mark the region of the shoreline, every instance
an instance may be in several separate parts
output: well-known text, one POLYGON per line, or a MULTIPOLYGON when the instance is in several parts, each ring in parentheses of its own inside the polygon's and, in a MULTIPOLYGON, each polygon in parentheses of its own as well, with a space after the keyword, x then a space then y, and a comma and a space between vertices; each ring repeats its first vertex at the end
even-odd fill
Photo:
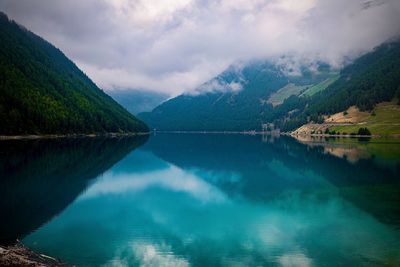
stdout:
POLYGON ((139 136, 150 135, 151 132, 138 132, 136 133, 114 133, 92 134, 49 134, 39 135, 41 134, 35 135, 34 134, 28 135, 0 135, 0 141, 3 140, 25 140, 46 139, 51 139, 72 138, 96 138, 100 137, 115 138, 122 137, 139 136))
MULTIPOLYGON (((344 135, 332 134, 304 134, 306 135, 289 133, 289 135, 296 138, 297 137, 331 137, 335 138, 339 137, 348 138, 384 138, 384 136, 378 135, 354 135, 348 134, 344 135)), ((395 137, 390 135, 387 137, 395 137)))
POLYGON ((256 135, 279 136, 290 136, 294 138, 299 137, 322 137, 345 138, 400 138, 400 134, 384 135, 375 134, 371 135, 354 135, 349 134, 343 135, 337 134, 333 135, 329 134, 297 134, 290 132, 286 132, 274 133, 258 131, 163 131, 153 131, 150 133, 155 134, 159 133, 162 134, 229 134, 252 135, 256 135))
POLYGON ((58 259, 42 254, 35 252, 26 246, 18 240, 14 245, 6 246, 0 246, 0 266, 9 266, 7 267, 16 266, 23 266, 42 267, 46 267, 50 266, 53 267, 66 266, 66 264, 62 262, 58 259))
POLYGON ((51 134, 37 135, 33 134, 29 135, 0 135, 0 141, 4 140, 28 140, 51 139, 67 139, 90 138, 115 138, 128 137, 139 136, 162 134, 222 134, 231 135, 235 134, 242 135, 253 135, 280 136, 289 136, 295 138, 295 139, 307 137, 314 137, 343 138, 367 138, 380 139, 389 138, 400 139, 400 134, 386 135, 372 134, 374 135, 353 135, 349 134, 345 135, 337 134, 332 135, 330 134, 298 134, 291 132, 284 132, 276 133, 257 131, 151 131, 150 132, 122 133, 81 134, 51 134))

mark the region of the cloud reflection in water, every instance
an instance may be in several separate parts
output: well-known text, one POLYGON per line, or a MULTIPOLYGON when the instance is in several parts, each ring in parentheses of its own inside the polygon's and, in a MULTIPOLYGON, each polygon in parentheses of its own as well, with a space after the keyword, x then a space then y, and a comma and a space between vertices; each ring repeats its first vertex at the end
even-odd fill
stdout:
MULTIPOLYGON (((209 157, 197 158, 198 164, 178 164, 176 159, 173 164, 149 151, 139 150, 117 164, 100 178, 76 201, 58 217, 25 239, 26 244, 37 244, 42 252, 57 251, 59 257, 79 265, 136 266, 249 266, 265 265, 282 266, 336 266, 340 264, 347 266, 365 265, 372 266, 390 262, 400 263, 400 233, 343 197, 342 188, 336 186, 314 166, 317 162, 311 162, 300 172, 285 158, 274 151, 275 160, 265 160, 267 155, 256 154, 260 161, 248 166, 233 165, 229 169, 221 161, 206 163, 209 157), (266 191, 271 190, 264 198, 252 198, 252 194, 260 194, 259 188, 245 187, 250 178, 266 191), (149 163, 144 170, 139 168, 140 157, 157 166, 152 169, 149 163), (269 180, 273 184, 283 180, 282 189, 268 188, 269 180), (80 251, 87 251, 84 256, 80 251), (73 241, 68 242, 69 235, 73 241), (253 176, 245 176, 246 172, 253 176)), ((236 162, 234 153, 226 153, 227 163, 236 162)), ((345 188, 357 196, 359 187, 349 186, 345 188)), ((354 164, 344 163, 350 168, 355 168, 354 164)), ((331 160, 324 155, 323 161, 331 160)))

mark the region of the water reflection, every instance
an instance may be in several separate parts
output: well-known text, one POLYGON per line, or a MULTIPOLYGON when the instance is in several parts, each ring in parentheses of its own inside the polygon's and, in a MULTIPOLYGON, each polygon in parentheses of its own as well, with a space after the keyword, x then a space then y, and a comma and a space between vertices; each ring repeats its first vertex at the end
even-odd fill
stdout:
POLYGON ((138 146, 146 141, 146 136, 137 138, 111 139, 93 138, 83 139, 4 141, 0 141, 0 213, 2 218, 0 222, 0 244, 13 242, 34 230, 66 208, 90 183, 91 179, 95 178, 119 161, 128 153, 138 146))
POLYGON ((136 175, 128 174, 115 174, 112 172, 108 172, 102 177, 85 193, 84 198, 93 198, 100 195, 111 194, 120 194, 129 192, 134 193, 142 192, 154 187, 158 187, 168 191, 174 192, 185 193, 199 200, 206 201, 217 200, 222 200, 224 197, 218 189, 195 175, 186 172, 170 164, 167 168, 157 171, 152 171, 136 175))
POLYGON ((38 250, 82 266, 161 266, 353 266, 400 265, 400 219, 400 196, 398 157, 390 167, 381 163, 379 154, 349 162, 348 159, 329 154, 322 145, 306 145, 289 138, 276 138, 271 142, 258 136, 200 135, 178 135, 167 134, 154 136, 147 143, 125 157, 93 182, 90 187, 58 216, 24 239, 25 243, 38 250))

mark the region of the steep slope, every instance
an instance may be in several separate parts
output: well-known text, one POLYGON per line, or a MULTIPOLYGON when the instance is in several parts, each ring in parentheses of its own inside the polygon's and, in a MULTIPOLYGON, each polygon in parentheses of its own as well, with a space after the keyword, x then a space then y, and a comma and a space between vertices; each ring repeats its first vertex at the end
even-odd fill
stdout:
POLYGON ((145 132, 149 130, 144 123, 138 120, 118 104, 110 97, 101 90, 59 50, 46 41, 7 18, 4 14, 0 13, 0 135, 27 134, 74 133, 132 132, 145 132))
POLYGON ((310 97, 291 97, 285 100, 282 105, 276 108, 273 113, 269 113, 264 119, 268 121, 273 121, 282 129, 286 131, 293 130, 302 125, 310 121, 319 123, 323 122, 323 115, 328 115, 344 111, 354 105, 362 111, 372 111, 376 104, 386 101, 390 101, 394 98, 400 96, 400 40, 398 39, 381 45, 370 52, 360 57, 343 69, 340 73, 340 77, 323 91, 317 93, 310 97))
MULTIPOLYGON (((289 76, 277 65, 264 61, 262 62, 253 62, 240 68, 232 66, 218 76, 199 87, 193 95, 184 94, 165 102, 156 108, 150 113, 144 113, 137 115, 152 127, 161 130, 215 131, 236 131, 260 129, 263 117, 262 114, 268 112, 272 112, 273 106, 268 101, 272 93, 291 85, 300 87, 320 83, 330 75, 329 71, 324 70, 317 74, 312 73, 305 68, 301 76, 289 76)), ((299 90, 292 93, 299 94, 303 91, 299 90)), ((281 99, 290 96, 290 92, 281 99)))
POLYGON ((137 114, 143 112, 148 112, 152 110, 163 102, 168 99, 168 95, 161 93, 142 90, 128 89, 117 89, 108 91, 107 92, 109 95, 132 114, 137 114))
POLYGON ((304 91, 300 96, 312 96, 319 92, 323 91, 324 90, 337 80, 340 76, 341 75, 337 75, 333 74, 332 77, 330 77, 320 83, 313 86, 304 91))
POLYGON ((300 76, 287 75, 281 66, 266 62, 258 62, 249 64, 240 69, 231 67, 220 75, 201 86, 194 95, 181 95, 162 104, 149 113, 145 113, 137 115, 154 128, 165 130, 214 131, 236 131, 260 129, 261 124, 266 122, 273 123, 283 131, 291 131, 309 122, 322 123, 325 115, 342 112, 351 106, 356 106, 362 111, 371 111, 377 103, 388 101, 400 96, 400 40, 398 39, 380 45, 372 51, 360 57, 337 73, 330 70, 328 66, 320 63, 318 71, 313 72, 303 68, 300 76))
POLYGON ((400 40, 386 43, 378 47, 371 52, 359 58, 342 70, 340 78, 325 90, 316 96, 312 103, 311 111, 315 111, 323 113, 333 113, 341 111, 353 105, 357 105, 360 110, 372 110, 375 104, 385 101, 390 101, 400 89, 400 40))

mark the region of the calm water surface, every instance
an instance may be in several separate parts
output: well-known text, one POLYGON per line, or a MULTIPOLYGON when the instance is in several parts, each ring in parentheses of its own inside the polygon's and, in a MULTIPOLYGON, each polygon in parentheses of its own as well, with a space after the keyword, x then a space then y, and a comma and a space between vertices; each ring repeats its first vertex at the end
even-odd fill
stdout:
POLYGON ((80 266, 400 266, 400 144, 395 142, 378 143, 346 139, 332 140, 295 140, 291 138, 268 138, 260 136, 220 135, 184 135, 162 134, 148 138, 52 140, 48 141, 0 141, 0 193, 2 218, 0 233, 1 243, 8 243, 18 238, 35 250, 80 266))

